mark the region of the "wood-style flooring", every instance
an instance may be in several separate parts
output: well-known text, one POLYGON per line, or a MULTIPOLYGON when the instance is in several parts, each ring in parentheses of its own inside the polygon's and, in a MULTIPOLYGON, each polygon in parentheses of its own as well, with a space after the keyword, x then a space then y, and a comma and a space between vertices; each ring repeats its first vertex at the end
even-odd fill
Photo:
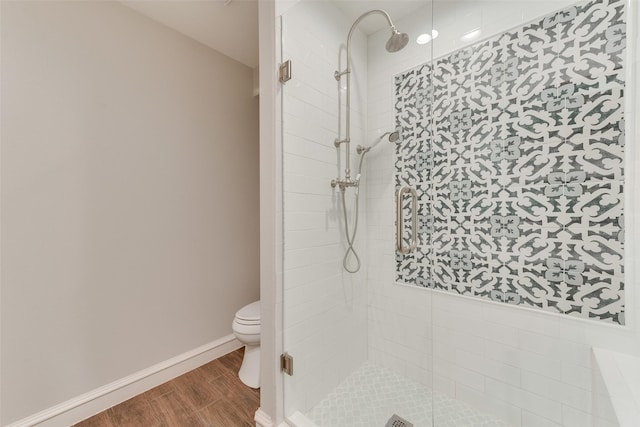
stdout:
POLYGON ((243 356, 243 349, 239 349, 135 397, 96 415, 75 425, 79 427, 118 427, 122 426, 149 427, 251 427, 255 426, 254 415, 259 406, 259 390, 250 389, 240 381, 237 375, 243 356))

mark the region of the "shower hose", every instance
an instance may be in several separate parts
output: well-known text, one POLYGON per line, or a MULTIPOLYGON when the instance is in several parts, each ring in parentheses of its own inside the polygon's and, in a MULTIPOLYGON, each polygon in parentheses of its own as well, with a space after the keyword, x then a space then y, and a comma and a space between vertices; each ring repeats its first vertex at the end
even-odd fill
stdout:
POLYGON ((356 180, 357 184, 355 187, 355 201, 354 210, 355 216, 354 221, 353 232, 349 233, 349 224, 346 203, 346 187, 341 189, 343 212, 345 227, 345 235, 347 243, 347 248, 343 260, 343 268, 350 273, 355 273, 359 271, 361 264, 359 256, 354 247, 354 243, 358 227, 359 207, 359 192, 360 190, 359 185, 364 158, 367 151, 363 151, 361 154, 356 180), (353 269, 349 269, 348 262, 350 254, 353 254, 355 261, 355 266, 353 269))

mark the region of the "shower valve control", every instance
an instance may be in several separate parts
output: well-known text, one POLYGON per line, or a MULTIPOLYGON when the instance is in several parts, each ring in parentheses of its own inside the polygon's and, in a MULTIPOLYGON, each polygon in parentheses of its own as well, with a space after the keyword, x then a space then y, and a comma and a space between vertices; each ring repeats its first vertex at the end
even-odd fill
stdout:
POLYGON ((351 187, 358 187, 359 185, 359 180, 343 179, 335 179, 331 181, 331 187, 334 188, 337 186, 342 190, 344 191, 346 188, 351 187))

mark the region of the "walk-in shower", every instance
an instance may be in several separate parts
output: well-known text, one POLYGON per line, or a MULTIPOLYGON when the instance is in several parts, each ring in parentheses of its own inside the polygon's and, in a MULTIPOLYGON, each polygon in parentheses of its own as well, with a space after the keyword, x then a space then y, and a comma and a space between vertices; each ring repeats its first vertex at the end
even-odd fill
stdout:
POLYGON ((514 427, 616 425, 602 409, 601 381, 593 347, 640 355, 639 300, 632 262, 633 211, 639 158, 633 137, 639 109, 635 108, 637 76, 637 3, 624 0, 425 1, 340 1, 298 2, 283 15, 283 60, 291 59, 298 74, 283 87, 284 233, 284 350, 295 359, 295 375, 284 377, 284 412, 290 420, 312 420, 318 427, 383 425, 395 415, 418 427, 441 427, 459 425, 514 427), (391 48, 406 46, 392 55, 385 48, 392 24, 411 36, 394 36, 391 48), (358 274, 346 274, 345 269, 355 271, 354 245, 362 261, 358 274), (346 49, 337 50, 349 32, 346 49))
POLYGON ((358 172, 354 180, 352 177, 350 161, 351 127, 351 76, 352 72, 351 57, 351 47, 353 34, 359 23, 368 16, 379 14, 383 16, 387 21, 391 34, 385 45, 386 52, 392 53, 400 51, 407 45, 409 38, 407 34, 399 32, 387 12, 380 9, 376 9, 365 12, 357 18, 350 28, 347 39, 346 68, 342 71, 335 71, 334 76, 339 83, 344 75, 346 79, 345 90, 346 94, 345 117, 345 133, 344 138, 337 137, 333 144, 339 149, 344 143, 344 152, 345 166, 344 177, 339 177, 331 181, 331 186, 340 190, 343 210, 344 226, 347 248, 343 260, 343 268, 350 273, 357 273, 361 268, 360 258, 353 246, 357 232, 359 211, 359 186, 364 158, 366 153, 384 138, 387 138, 394 143, 399 137, 397 132, 388 132, 376 140, 368 149, 361 145, 357 146, 357 152, 360 156, 358 172), (349 223, 346 204, 346 191, 347 187, 355 187, 354 216, 352 231, 349 231, 349 223), (348 262, 351 253, 354 257, 354 266, 350 267, 348 262))

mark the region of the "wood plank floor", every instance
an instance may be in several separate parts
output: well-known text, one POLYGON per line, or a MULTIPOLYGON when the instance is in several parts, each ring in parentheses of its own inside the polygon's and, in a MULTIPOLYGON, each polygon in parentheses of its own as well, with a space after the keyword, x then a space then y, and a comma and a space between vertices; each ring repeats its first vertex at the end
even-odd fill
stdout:
POLYGON ((254 415, 259 406, 259 390, 250 389, 240 381, 237 375, 243 356, 243 349, 239 349, 109 409, 75 425, 79 427, 118 427, 123 426, 148 427, 244 427, 255 426, 254 415))

